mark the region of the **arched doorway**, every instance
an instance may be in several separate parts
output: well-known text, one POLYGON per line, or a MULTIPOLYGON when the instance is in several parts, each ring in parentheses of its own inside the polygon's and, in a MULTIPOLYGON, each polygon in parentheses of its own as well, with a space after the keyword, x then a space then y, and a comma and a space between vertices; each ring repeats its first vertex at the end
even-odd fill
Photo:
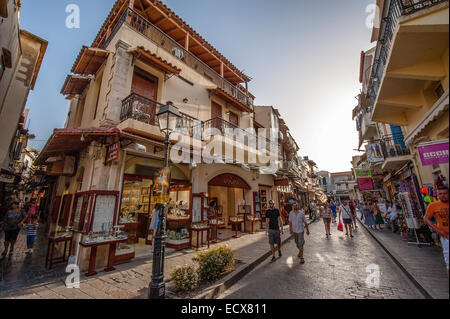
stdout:
POLYGON ((240 176, 230 173, 225 173, 216 176, 208 182, 208 193, 210 202, 212 201, 216 201, 219 213, 219 217, 224 220, 226 229, 221 229, 221 238, 224 239, 233 235, 231 227, 230 218, 238 215, 238 210, 240 205, 252 205, 245 201, 247 193, 251 191, 250 185, 240 176))

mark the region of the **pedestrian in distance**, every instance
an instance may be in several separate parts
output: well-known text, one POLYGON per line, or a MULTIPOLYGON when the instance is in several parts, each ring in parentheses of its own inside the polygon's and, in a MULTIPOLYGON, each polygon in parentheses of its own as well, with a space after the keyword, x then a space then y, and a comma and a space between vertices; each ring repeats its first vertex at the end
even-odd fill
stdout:
POLYGON ((343 199, 342 204, 339 208, 339 221, 341 221, 342 220, 345 227, 346 232, 346 236, 351 236, 349 237, 353 238, 352 231, 352 226, 353 220, 350 208, 347 202, 348 201, 343 199))
POLYGON ((331 209, 328 204, 323 204, 321 207, 320 213, 323 220, 326 233, 326 238, 328 239, 331 234, 331 227, 332 213, 331 209))
POLYGON ((19 208, 19 202, 15 201, 12 205, 10 210, 6 214, 3 219, 1 223, 1 229, 3 229, 5 233, 4 244, 4 250, 1 257, 5 257, 8 253, 9 249, 9 256, 12 256, 14 251, 14 246, 16 242, 18 235, 20 231, 23 227, 23 225, 27 218, 27 214, 19 208))
POLYGON ((332 217, 333 215, 332 222, 335 223, 336 223, 337 213, 337 207, 335 203, 335 202, 332 201, 330 207, 332 211, 332 217))
POLYGON ((283 257, 282 256, 281 249, 281 234, 284 234, 283 227, 283 221, 280 213, 278 209, 274 207, 274 203, 273 200, 269 200, 269 208, 266 212, 266 234, 268 235, 270 248, 271 248, 272 256, 271 262, 277 261, 276 260, 275 252, 276 254, 275 244, 277 245, 277 249, 279 258, 283 257))
POLYGON ((357 225, 356 216, 356 210, 355 205, 353 201, 354 200, 350 200, 349 205, 351 213, 352 219, 352 227, 356 230, 358 228, 357 225))
POLYGON ((438 197, 439 201, 430 204, 427 209, 426 214, 424 218, 424 222, 435 232, 440 236, 440 238, 443 250, 444 259, 446 264, 448 276, 449 274, 449 191, 447 187, 441 186, 438 190, 438 197), (433 223, 432 218, 436 220, 437 224, 433 223))
POLYGON ((381 225, 385 224, 384 223, 382 216, 382 213, 379 206, 378 200, 375 200, 373 207, 374 207, 375 215, 375 227, 376 229, 378 225, 378 229, 381 230, 382 229, 381 225))
POLYGON ((366 202, 363 208, 363 214, 364 224, 369 227, 369 228, 374 229, 375 223, 374 212, 372 204, 373 203, 369 201, 367 202, 366 202))
POLYGON ((33 216, 29 217, 30 220, 24 227, 27 233, 27 249, 26 253, 28 254, 32 254, 33 252, 33 248, 34 244, 37 234, 37 230, 39 226, 38 221, 38 216, 36 215, 31 215, 33 216))
POLYGON ((295 242, 297 247, 299 251, 298 256, 300 259, 300 263, 303 264, 305 263, 304 254, 304 248, 305 240, 304 235, 306 229, 306 233, 309 237, 310 232, 309 231, 308 225, 304 211, 298 209, 298 205, 294 203, 293 209, 290 213, 289 222, 290 234, 294 236, 295 242))

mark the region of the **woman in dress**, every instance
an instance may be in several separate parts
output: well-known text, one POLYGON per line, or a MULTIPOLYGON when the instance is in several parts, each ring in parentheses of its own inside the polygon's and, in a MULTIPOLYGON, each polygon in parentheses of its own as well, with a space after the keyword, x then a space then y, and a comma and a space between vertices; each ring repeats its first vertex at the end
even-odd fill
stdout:
POLYGON ((369 202, 364 205, 363 210, 364 221, 365 225, 372 229, 376 223, 375 222, 373 207, 371 202, 369 202))
POLYGON ((383 228, 380 226, 384 224, 383 216, 382 218, 382 213, 378 205, 378 201, 376 199, 374 204, 375 216, 375 221, 376 225, 375 227, 376 229, 378 225, 378 229, 380 230, 383 228))

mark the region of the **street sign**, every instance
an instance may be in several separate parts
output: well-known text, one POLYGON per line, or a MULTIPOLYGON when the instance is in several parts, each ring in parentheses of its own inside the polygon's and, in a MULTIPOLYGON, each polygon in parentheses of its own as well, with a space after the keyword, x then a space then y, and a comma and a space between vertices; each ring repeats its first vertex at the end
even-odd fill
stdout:
POLYGON ((369 169, 355 169, 356 178, 370 178, 372 177, 371 170, 369 169))

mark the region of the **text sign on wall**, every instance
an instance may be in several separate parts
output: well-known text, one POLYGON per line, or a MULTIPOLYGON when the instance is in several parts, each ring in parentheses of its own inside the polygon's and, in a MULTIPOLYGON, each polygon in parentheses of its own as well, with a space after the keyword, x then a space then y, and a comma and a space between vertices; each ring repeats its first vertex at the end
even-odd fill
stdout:
POLYGON ((119 160, 120 144, 119 140, 118 142, 114 143, 107 148, 107 153, 106 162, 108 163, 110 162, 119 160))
POLYGON ((357 178, 368 178, 372 177, 371 171, 368 169, 355 169, 355 173, 357 178))
POLYGON ((449 163, 449 145, 448 141, 446 142, 427 145, 418 146, 418 150, 421 160, 423 166, 428 166, 449 163))

